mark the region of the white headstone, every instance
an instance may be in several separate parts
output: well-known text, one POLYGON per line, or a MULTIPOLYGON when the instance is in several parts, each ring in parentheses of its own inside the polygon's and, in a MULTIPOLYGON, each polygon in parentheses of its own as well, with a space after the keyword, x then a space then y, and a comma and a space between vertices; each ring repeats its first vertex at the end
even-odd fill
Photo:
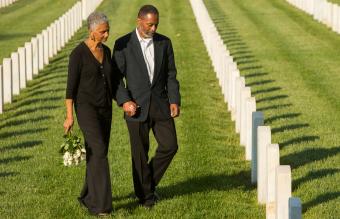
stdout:
POLYGON ((289 205, 289 199, 291 196, 291 169, 289 165, 280 165, 277 167, 276 178, 276 213, 277 219, 288 219, 289 217, 289 208, 288 203, 289 205))
POLYGON ((245 138, 246 138, 245 156, 246 160, 251 160, 252 156, 252 131, 253 133, 252 126, 252 113, 256 111, 256 102, 255 97, 251 97, 246 99, 246 134, 245 138))
POLYGON ((48 35, 48 56, 49 58, 53 57, 53 31, 51 26, 50 25, 47 29, 48 35))
POLYGON ((26 77, 27 81, 29 81, 33 79, 33 63, 32 44, 30 42, 26 42, 25 44, 26 58, 26 77))
POLYGON ((60 19, 60 43, 62 49, 65 45, 65 16, 63 15, 60 19))
POLYGON ((78 27, 79 29, 82 25, 82 20, 83 22, 82 15, 82 6, 80 0, 78 3, 78 27))
POLYGON ((243 146, 247 145, 246 144, 246 102, 247 98, 251 97, 251 92, 250 87, 246 87, 241 90, 241 103, 240 108, 241 114, 240 119, 241 117, 240 130, 240 144, 243 146))
POLYGON ((37 75, 39 71, 39 53, 38 44, 38 40, 37 38, 33 38, 31 39, 32 49, 32 54, 33 64, 32 62, 33 66, 33 75, 37 75))
POLYGON ((12 68, 12 94, 15 95, 19 95, 20 93, 20 80, 19 63, 19 54, 17 52, 13 52, 12 54, 11 52, 12 68))
POLYGON ((251 181, 253 184, 257 183, 257 152, 258 132, 258 128, 259 126, 263 126, 264 122, 264 117, 262 112, 253 112, 252 115, 252 150, 251 169, 251 181))
POLYGON ((294 197, 290 197, 289 200, 289 219, 302 219, 302 209, 301 200, 298 198, 294 197))
POLYGON ((236 133, 240 133, 241 125, 241 92, 242 90, 245 86, 245 80, 243 76, 241 76, 237 79, 236 83, 235 92, 235 100, 236 112, 236 116, 235 125, 236 133))
POLYGON ((337 8, 338 8, 337 4, 331 4, 332 6, 332 20, 331 29, 335 32, 337 31, 338 23, 338 12, 337 8))
POLYGON ((232 111, 233 106, 232 104, 234 92, 233 91, 233 84, 236 77, 234 77, 234 74, 237 74, 233 71, 237 71, 237 66, 236 62, 231 62, 233 63, 229 64, 228 73, 228 88, 227 92, 228 98, 228 110, 231 111, 232 111))
POLYGON ((226 62, 224 68, 225 66, 225 70, 223 74, 223 80, 224 98, 225 102, 229 104, 228 102, 229 102, 228 96, 229 97, 228 93, 229 89, 229 68, 230 68, 229 66, 233 64, 233 58, 230 56, 229 55, 225 61, 226 62))
POLYGON ((11 59, 9 58, 4 58, 3 61, 3 89, 4 103, 11 103, 12 101, 12 74, 11 63, 11 59))
POLYGON ((70 33, 71 37, 74 35, 75 31, 74 23, 73 8, 69 11, 70 21, 70 33))
POLYGON ((44 52, 43 50, 44 59, 44 63, 45 65, 49 64, 49 39, 47 30, 43 30, 42 34, 43 36, 43 46, 44 52))
POLYGON ((26 54, 25 54, 26 52, 24 47, 20 47, 18 48, 19 60, 19 64, 20 80, 20 87, 21 89, 26 88, 26 54))
POLYGON ((279 146, 278 144, 271 144, 268 146, 267 153, 267 174, 268 172, 267 181, 268 188, 267 193, 266 214, 266 219, 275 219, 276 217, 276 207, 275 203, 276 199, 276 168, 280 165, 279 146))
POLYGON ((340 6, 338 5, 336 5, 336 7, 337 13, 336 11, 337 15, 336 28, 335 32, 336 31, 339 35, 340 33, 340 6))
POLYGON ((261 204, 265 204, 267 199, 267 149, 269 144, 271 144, 271 131, 269 126, 260 126, 258 127, 257 156, 257 178, 258 202, 261 204))
POLYGON ((55 20, 54 24, 53 22, 51 26, 52 31, 52 35, 53 47, 53 56, 57 54, 58 50, 57 49, 57 25, 55 20))
POLYGON ((3 107, 4 103, 3 96, 3 69, 1 64, 0 66, 0 114, 3 113, 3 107))
POLYGON ((236 120, 236 80, 240 75, 240 73, 238 69, 237 69, 233 71, 232 70, 231 85, 231 120, 234 121, 236 120))
POLYGON ((82 0, 82 13, 83 11, 82 16, 83 20, 86 20, 88 15, 87 14, 87 2, 88 4, 87 0, 82 0))
POLYGON ((61 49, 61 18, 59 18, 56 23, 56 43, 57 51, 60 51, 61 49))
POLYGON ((65 14, 65 42, 66 44, 69 40, 70 36, 69 25, 70 25, 69 18, 69 14, 67 11, 65 14))
POLYGON ((44 41, 43 36, 42 34, 38 34, 37 36, 38 42, 38 66, 39 70, 42 70, 44 66, 44 41))

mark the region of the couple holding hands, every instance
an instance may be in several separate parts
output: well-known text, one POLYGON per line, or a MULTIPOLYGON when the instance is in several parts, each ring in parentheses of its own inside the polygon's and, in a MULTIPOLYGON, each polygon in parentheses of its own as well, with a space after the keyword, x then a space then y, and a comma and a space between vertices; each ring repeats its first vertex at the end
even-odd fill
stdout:
POLYGON ((65 133, 72 128, 74 122, 73 109, 75 110, 79 126, 84 136, 86 152, 86 173, 84 186, 78 199, 80 203, 88 209, 91 214, 102 216, 112 213, 112 199, 109 166, 107 157, 110 135, 112 116, 112 99, 116 100, 118 105, 123 108, 125 118, 130 138, 134 192, 140 204, 147 208, 152 207, 159 198, 155 191, 157 186, 178 149, 174 118, 179 116, 180 96, 173 50, 170 39, 156 32, 159 21, 159 12, 153 5, 143 5, 138 12, 136 29, 116 40, 112 54, 109 48, 103 44, 109 36, 109 24, 108 19, 104 14, 96 12, 91 13, 87 20, 89 35, 87 39, 79 44, 70 54, 66 95, 66 118, 64 124, 65 133), (154 157, 149 160, 149 134, 151 128, 158 145, 154 157))

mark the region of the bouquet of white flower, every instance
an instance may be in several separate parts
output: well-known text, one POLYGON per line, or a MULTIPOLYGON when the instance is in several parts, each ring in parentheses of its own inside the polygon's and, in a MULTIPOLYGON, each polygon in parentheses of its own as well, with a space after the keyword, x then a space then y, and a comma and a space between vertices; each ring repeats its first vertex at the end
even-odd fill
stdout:
POLYGON ((86 158, 86 151, 81 141, 80 137, 74 135, 70 132, 69 132, 63 136, 65 140, 61 146, 59 151, 63 156, 63 162, 65 166, 70 166, 73 164, 77 165, 83 160, 86 158))

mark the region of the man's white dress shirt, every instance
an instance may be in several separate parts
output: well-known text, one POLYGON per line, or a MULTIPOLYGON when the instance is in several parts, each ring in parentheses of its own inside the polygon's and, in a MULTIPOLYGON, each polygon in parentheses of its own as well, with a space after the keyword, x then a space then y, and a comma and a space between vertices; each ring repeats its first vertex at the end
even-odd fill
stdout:
POLYGON ((143 38, 140 36, 138 31, 136 27, 136 33, 141 46, 144 59, 147 67, 150 82, 151 84, 153 79, 154 73, 154 48, 153 39, 151 38, 143 38))

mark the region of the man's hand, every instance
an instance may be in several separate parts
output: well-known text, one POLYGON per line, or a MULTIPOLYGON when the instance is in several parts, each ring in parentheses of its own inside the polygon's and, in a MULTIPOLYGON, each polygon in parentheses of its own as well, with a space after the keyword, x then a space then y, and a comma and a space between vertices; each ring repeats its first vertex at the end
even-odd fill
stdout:
POLYGON ((176 104, 170 104, 170 110, 172 119, 173 118, 178 117, 180 113, 180 109, 178 105, 176 104))
POLYGON ((74 123, 74 122, 73 118, 66 118, 63 125, 64 127, 64 131, 66 135, 70 130, 72 127, 74 123))
POLYGON ((131 117, 135 115, 136 113, 137 107, 136 103, 132 101, 127 101, 129 102, 125 102, 123 105, 123 109, 126 114, 131 117))

